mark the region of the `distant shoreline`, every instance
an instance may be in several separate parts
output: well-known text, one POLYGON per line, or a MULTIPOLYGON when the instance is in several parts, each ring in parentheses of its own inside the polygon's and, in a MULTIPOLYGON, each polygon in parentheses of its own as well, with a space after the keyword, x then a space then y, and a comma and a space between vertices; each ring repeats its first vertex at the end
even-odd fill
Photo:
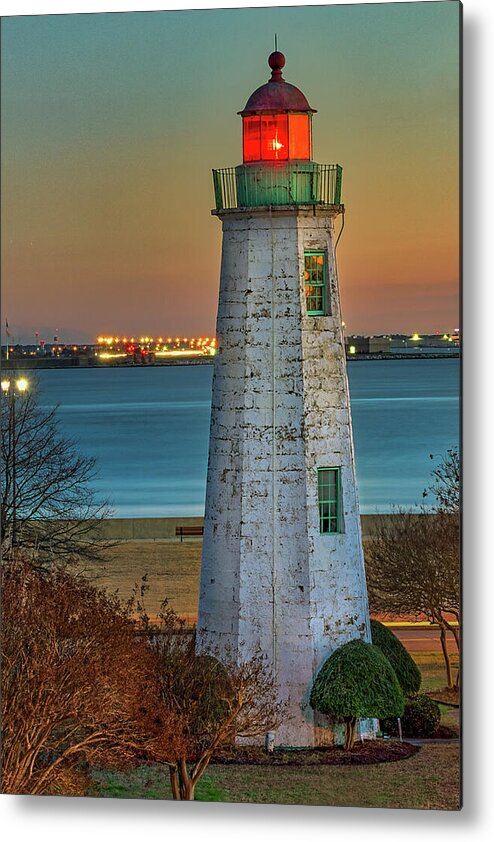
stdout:
MULTIPOLYGON (((3 370, 23 370, 44 369, 48 370, 101 369, 131 369, 175 366, 206 365, 213 365, 215 360, 211 357, 199 357, 162 360, 144 364, 135 363, 131 364, 113 363, 93 363, 86 359, 77 357, 38 359, 28 358, 15 358, 10 360, 2 359, 3 370)), ((449 352, 422 352, 416 351, 408 353, 404 352, 366 353, 347 355, 347 362, 362 361, 405 360, 460 359, 460 350, 449 352)))
POLYGON ((347 361, 382 360, 429 359, 458 359, 461 355, 459 350, 448 352, 414 352, 409 353, 403 352, 397 352, 375 353, 347 355, 347 361))

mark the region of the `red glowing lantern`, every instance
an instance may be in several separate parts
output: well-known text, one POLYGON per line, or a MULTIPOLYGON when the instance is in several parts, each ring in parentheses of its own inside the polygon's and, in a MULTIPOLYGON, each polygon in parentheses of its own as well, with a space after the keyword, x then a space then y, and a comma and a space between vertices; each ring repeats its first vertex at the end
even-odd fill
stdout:
POLYGON ((311 119, 315 110, 311 108, 305 96, 299 89, 282 79, 282 69, 285 63, 285 58, 282 53, 276 51, 269 56, 268 62, 272 70, 271 79, 252 94, 241 114, 243 121, 243 164, 283 161, 311 161, 312 153, 311 119))

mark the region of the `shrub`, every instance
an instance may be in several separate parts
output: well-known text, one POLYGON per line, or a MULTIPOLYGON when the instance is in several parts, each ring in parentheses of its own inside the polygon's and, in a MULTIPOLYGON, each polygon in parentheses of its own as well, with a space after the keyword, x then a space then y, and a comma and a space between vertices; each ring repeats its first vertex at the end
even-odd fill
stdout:
POLYGON ((391 664, 395 672, 405 697, 415 695, 419 692, 421 683, 421 675, 420 670, 411 656, 401 642, 391 630, 381 623, 375 620, 371 620, 371 632, 373 644, 379 648, 391 664))
POLYGON ((93 587, 83 578, 64 571, 55 571, 44 575, 21 561, 2 570, 2 727, 3 792, 20 794, 83 794, 85 777, 81 764, 111 764, 120 767, 130 763, 155 740, 155 721, 159 698, 157 659, 146 641, 135 634, 135 625, 126 609, 113 597, 93 587))
MULTIPOLYGON (((437 729, 440 722, 441 716, 439 705, 432 699, 426 695, 421 694, 412 697, 406 701, 404 713, 401 719, 403 737, 427 737, 432 735, 437 729)), ((381 727, 384 732, 391 735, 397 735, 398 729, 396 718, 390 718, 381 720, 381 727)))
POLYGON ((286 705, 278 700, 277 685, 263 655, 259 653, 239 663, 237 652, 225 646, 221 651, 208 648, 206 641, 186 633, 183 622, 165 602, 159 616, 160 622, 158 626, 148 623, 148 633, 159 659, 160 697, 166 717, 163 746, 153 759, 168 764, 172 794, 175 800, 194 800, 196 784, 201 778, 214 754, 240 737, 249 741, 274 729, 283 721, 286 705), (173 739, 170 739, 170 721, 174 724, 173 739))
POLYGON ((310 697, 311 706, 334 721, 343 721, 345 725, 345 749, 350 749, 354 743, 357 718, 402 716, 404 708, 404 700, 401 688, 393 668, 378 647, 360 640, 352 640, 338 649, 328 658, 315 678, 310 697))

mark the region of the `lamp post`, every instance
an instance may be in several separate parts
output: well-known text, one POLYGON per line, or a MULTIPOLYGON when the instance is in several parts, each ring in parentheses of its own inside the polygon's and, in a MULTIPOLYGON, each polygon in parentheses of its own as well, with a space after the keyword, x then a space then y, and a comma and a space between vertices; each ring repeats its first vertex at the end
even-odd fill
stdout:
POLYGON ((17 490, 16 467, 16 400, 26 392, 29 387, 29 382, 26 378, 22 377, 11 380, 4 378, 1 382, 1 389, 4 396, 10 398, 9 408, 8 451, 6 465, 6 478, 8 477, 9 465, 9 458, 11 460, 12 502, 12 513, 11 544, 13 548, 16 543, 17 521, 17 490))

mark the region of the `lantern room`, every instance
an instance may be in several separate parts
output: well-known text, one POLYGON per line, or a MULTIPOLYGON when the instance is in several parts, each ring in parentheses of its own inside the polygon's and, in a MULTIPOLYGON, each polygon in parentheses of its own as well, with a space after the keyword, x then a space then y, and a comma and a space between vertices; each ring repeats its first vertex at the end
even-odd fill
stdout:
POLYGON ((294 161, 309 161, 312 157, 312 137, 311 128, 312 114, 316 112, 310 106, 304 94, 296 87, 283 80, 282 69, 285 64, 285 57, 281 52, 275 51, 268 57, 268 63, 272 71, 271 78, 267 83, 257 89, 249 98, 243 111, 239 112, 243 122, 243 161, 245 165, 294 161))

